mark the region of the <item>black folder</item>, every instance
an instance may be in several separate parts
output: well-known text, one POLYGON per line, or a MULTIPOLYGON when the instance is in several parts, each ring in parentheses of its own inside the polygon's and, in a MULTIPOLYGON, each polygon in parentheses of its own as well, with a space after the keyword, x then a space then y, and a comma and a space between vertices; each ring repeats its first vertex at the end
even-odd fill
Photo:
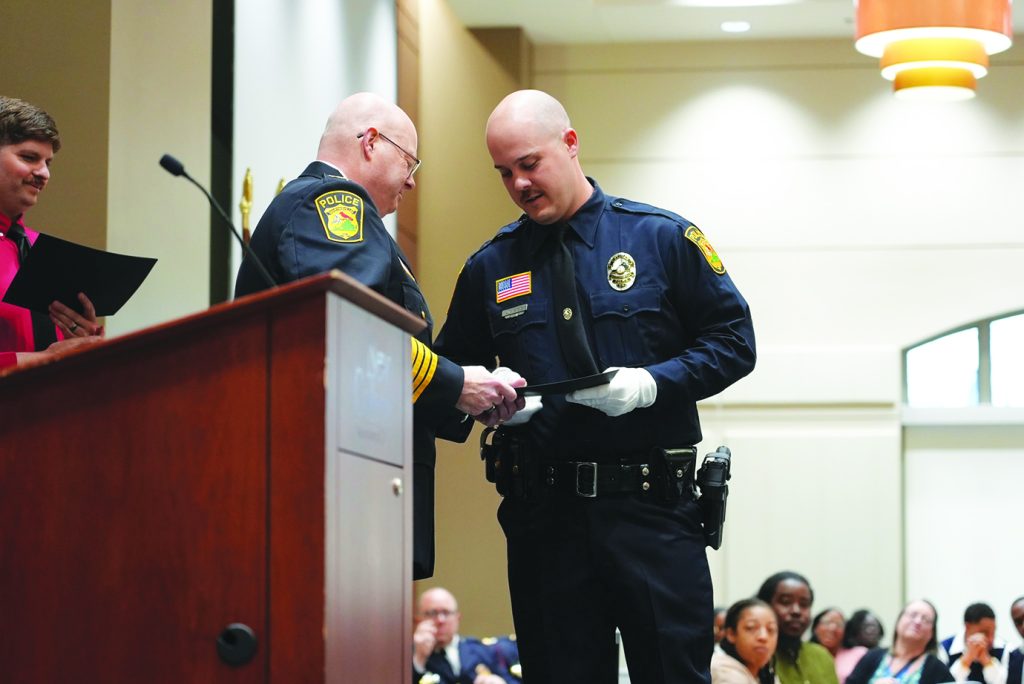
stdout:
POLYGON ((556 382, 527 386, 516 389, 518 396, 528 396, 537 395, 542 396, 571 393, 576 390, 589 388, 609 383, 618 371, 617 369, 573 379, 556 382))
POLYGON ((157 259, 124 255, 92 248, 41 233, 34 243, 3 298, 5 302, 47 315, 51 301, 57 300, 81 314, 84 309, 76 294, 83 292, 92 302, 98 316, 114 315, 135 292, 148 275, 157 259))

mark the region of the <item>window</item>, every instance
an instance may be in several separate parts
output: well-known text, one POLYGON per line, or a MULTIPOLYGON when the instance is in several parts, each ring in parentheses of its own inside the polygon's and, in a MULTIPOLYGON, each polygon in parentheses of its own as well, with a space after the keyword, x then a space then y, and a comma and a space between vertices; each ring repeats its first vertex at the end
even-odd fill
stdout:
POLYGON ((908 406, 926 408, 954 408, 987 405, 999 407, 1024 407, 1024 312, 1016 312, 1007 316, 984 320, 965 328, 956 330, 914 346, 905 351, 905 397, 908 406))
POLYGON ((1024 407, 1024 313, 992 321, 990 325, 991 385, 991 402, 993 406, 1008 407, 1024 407))

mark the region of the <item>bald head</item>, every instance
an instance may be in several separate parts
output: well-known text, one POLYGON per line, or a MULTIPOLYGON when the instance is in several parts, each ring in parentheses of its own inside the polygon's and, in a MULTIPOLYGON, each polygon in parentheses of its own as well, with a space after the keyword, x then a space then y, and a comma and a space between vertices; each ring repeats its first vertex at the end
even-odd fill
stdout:
POLYGON ((440 587, 436 587, 424 591, 420 598, 420 608, 422 612, 424 605, 432 605, 443 604, 448 610, 457 611, 458 607, 457 601, 452 593, 445 589, 440 587))
POLYGON ((415 129, 411 120, 398 106, 373 93, 361 92, 352 95, 344 99, 329 116, 318 150, 318 159, 334 163, 333 158, 339 161, 358 154, 358 146, 350 143, 356 140, 356 136, 372 127, 384 131, 389 131, 388 135, 402 131, 411 131, 415 137, 415 129))
POLYGON ((504 98, 493 111, 487 122, 487 137, 489 143, 492 135, 497 136, 507 135, 516 130, 521 131, 528 130, 531 134, 546 138, 558 138, 571 127, 568 115, 561 103, 547 93, 537 90, 521 90, 512 93, 504 98))
POLYGON ((434 634, 437 646, 441 648, 447 647, 452 641, 459 629, 461 616, 458 609, 458 605, 453 595, 445 589, 440 587, 436 587, 424 591, 420 598, 419 604, 418 619, 432 621, 434 628, 434 634))
POLYGON ((373 93, 361 92, 345 98, 330 115, 319 144, 317 159, 331 164, 341 170, 344 175, 365 188, 376 206, 379 215, 383 216, 396 210, 404 192, 413 188, 415 184, 410 174, 418 150, 418 137, 413 123, 406 113, 396 105, 373 93))

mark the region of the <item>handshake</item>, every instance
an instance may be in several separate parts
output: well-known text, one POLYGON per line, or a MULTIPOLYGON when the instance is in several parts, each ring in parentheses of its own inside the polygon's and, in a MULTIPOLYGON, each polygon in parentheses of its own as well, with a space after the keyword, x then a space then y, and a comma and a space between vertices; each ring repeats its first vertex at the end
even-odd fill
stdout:
MULTIPOLYGON (((544 407, 540 396, 519 397, 515 389, 527 386, 527 381, 518 373, 506 367, 498 367, 492 373, 480 366, 463 367, 465 375, 462 395, 456 407, 488 427, 523 425, 544 407)), ((575 391, 566 396, 567 401, 588 407, 614 417, 626 414, 637 408, 645 408, 653 404, 657 395, 657 385, 650 373, 642 368, 617 368, 618 372, 608 384, 575 391)))

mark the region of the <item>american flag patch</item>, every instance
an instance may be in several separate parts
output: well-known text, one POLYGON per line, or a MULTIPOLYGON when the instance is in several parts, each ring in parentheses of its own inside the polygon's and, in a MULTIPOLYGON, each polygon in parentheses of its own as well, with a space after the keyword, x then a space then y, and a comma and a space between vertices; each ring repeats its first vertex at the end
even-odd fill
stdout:
POLYGON ((515 297, 530 294, 532 291, 532 285, 531 272, 526 272, 500 279, 496 281, 496 302, 500 303, 515 297))

